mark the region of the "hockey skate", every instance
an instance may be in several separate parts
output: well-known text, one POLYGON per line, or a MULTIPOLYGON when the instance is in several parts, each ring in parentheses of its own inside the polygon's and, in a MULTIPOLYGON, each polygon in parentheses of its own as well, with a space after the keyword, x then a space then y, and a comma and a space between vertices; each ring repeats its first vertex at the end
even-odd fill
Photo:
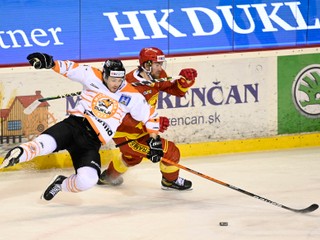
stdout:
POLYGON ((8 166, 12 166, 20 162, 19 159, 23 152, 24 151, 22 147, 18 146, 19 147, 12 148, 6 155, 0 167, 0 169, 10 167, 8 166))
POLYGON ((186 190, 191 190, 192 184, 192 182, 183 178, 179 177, 176 180, 171 182, 162 177, 162 179, 161 183, 163 191, 164 190, 177 190, 181 191, 186 190))
POLYGON ((49 201, 54 198, 57 193, 61 191, 62 188, 61 187, 62 182, 66 179, 66 177, 61 175, 57 175, 59 176, 55 176, 52 181, 47 188, 44 193, 41 197, 41 199, 45 199, 45 200, 49 201))
POLYGON ((105 169, 100 176, 100 177, 97 184, 100 185, 105 185, 118 186, 122 184, 123 182, 124 181, 122 176, 119 176, 115 178, 110 177, 112 176, 107 175, 107 173, 105 169))

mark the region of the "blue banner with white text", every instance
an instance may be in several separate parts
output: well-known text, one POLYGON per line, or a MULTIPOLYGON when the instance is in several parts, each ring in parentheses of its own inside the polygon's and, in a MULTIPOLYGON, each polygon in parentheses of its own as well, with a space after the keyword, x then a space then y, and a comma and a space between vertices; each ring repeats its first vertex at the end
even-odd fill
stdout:
POLYGON ((136 58, 141 48, 151 46, 155 46, 162 49, 168 55, 176 55, 227 52, 314 46, 320 45, 320 1, 314 0, 287 1, 273 0, 232 0, 214 1, 208 0, 192 1, 174 0, 152 1, 148 0, 130 1, 76 0, 70 1, 58 0, 52 1, 38 0, 0 1, 0 65, 14 65, 26 63, 26 57, 29 53, 39 51, 53 55, 55 59, 66 59, 82 61, 90 61, 109 58, 119 58, 123 59, 136 58))

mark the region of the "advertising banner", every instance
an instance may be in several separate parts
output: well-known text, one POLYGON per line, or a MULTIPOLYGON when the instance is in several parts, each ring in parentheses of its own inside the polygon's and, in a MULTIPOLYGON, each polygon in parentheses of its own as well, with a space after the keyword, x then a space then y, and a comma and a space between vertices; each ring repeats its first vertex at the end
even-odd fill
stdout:
POLYGON ((306 54, 304 55, 282 56, 278 57, 278 133, 281 134, 291 133, 312 132, 320 130, 320 54, 306 54))
MULTIPOLYGON (((161 116, 166 116, 171 120, 169 130, 162 135, 178 143, 185 143, 219 141, 260 137, 275 135, 277 131, 277 110, 276 57, 241 57, 230 59, 219 59, 214 55, 168 59, 167 71, 170 76, 177 76, 181 69, 191 67, 197 69, 198 75, 195 83, 184 98, 177 98, 164 93, 159 96, 158 111, 161 116)), ((48 97, 81 91, 82 87, 80 84, 73 82, 51 70, 36 70, 30 67, 0 69, 0 74, 5 81, 0 88, 1 93, 4 97, 1 103, 1 111, 3 122, 2 132, 4 136, 11 136, 11 143, 13 135, 17 138, 21 137, 25 140, 31 139, 48 127, 61 120, 67 116, 67 111, 74 107, 78 100, 78 96, 53 100, 37 105, 33 112, 25 114, 25 109, 40 97, 48 97)), ((137 66, 137 61, 123 61, 128 71, 137 66)), ((101 69, 101 62, 93 64, 101 69)))
POLYGON ((319 1, 302 0, 298 1, 262 0, 185 1, 179 0, 153 1, 146 0, 132 1, 123 0, 113 1, 89 0, 65 1, 61 0, 47 1, 25 0, 21 1, 0 1, 0 65, 26 64, 25 56, 29 53, 38 51, 50 53, 60 59, 91 61, 99 59, 112 58, 130 59, 136 58, 141 48, 151 46, 159 47, 168 55, 186 55, 202 53, 228 52, 279 48, 312 46, 320 43, 320 5, 319 1))

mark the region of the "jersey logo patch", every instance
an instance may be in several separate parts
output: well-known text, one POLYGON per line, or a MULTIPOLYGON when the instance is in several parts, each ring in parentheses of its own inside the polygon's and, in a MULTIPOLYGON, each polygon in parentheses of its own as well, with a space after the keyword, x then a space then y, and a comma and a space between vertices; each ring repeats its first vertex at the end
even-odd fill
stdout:
POLYGON ((105 95, 101 93, 100 93, 96 96, 95 96, 92 102, 92 111, 96 117, 100 118, 105 119, 112 117, 116 112, 118 108, 118 102, 110 97, 105 95))
POLYGON ((130 96, 122 95, 121 96, 119 100, 119 104, 120 103, 126 106, 130 103, 131 99, 131 97, 130 96))

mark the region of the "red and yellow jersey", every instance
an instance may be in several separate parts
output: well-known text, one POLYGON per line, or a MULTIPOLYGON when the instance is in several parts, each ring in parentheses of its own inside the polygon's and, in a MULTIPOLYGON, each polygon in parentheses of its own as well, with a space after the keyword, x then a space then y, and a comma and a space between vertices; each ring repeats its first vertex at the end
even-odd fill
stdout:
MULTIPOLYGON (((149 104, 155 108, 157 104, 159 92, 162 91, 167 93, 171 95, 182 97, 185 95, 189 88, 184 88, 176 81, 165 81, 163 82, 159 82, 155 83, 150 86, 149 85, 137 86, 135 87, 145 98, 149 104)), ((137 121, 128 113, 123 120, 122 124, 118 128, 114 138, 118 138, 125 137, 129 139, 137 139, 147 134, 148 134, 142 122, 137 121)), ((140 76, 139 69, 135 69, 126 75, 126 79, 128 83, 132 83, 147 80, 140 76)), ((163 70, 160 75, 160 78, 164 78, 168 76, 164 70, 163 70)))

